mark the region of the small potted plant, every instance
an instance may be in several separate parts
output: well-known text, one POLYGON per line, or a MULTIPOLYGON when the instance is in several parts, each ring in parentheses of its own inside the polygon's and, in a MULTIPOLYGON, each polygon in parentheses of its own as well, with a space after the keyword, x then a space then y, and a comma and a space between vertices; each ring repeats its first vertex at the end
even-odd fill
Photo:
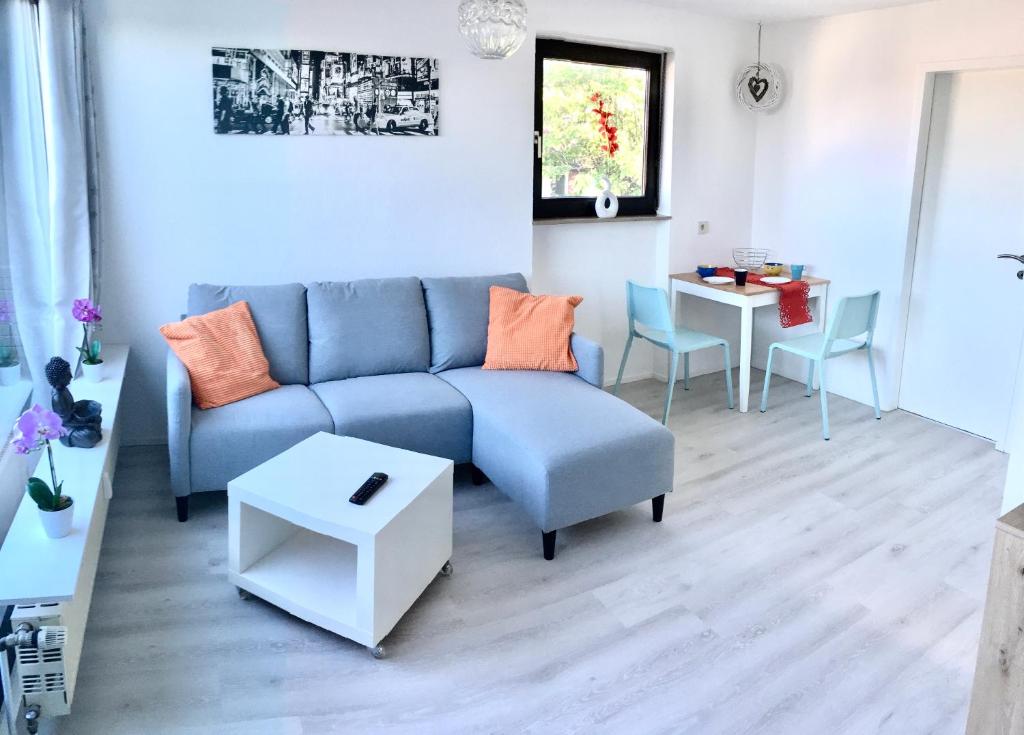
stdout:
POLYGON ((60 417, 54 412, 44 409, 38 403, 20 416, 15 426, 15 436, 12 443, 17 454, 27 455, 46 448, 50 471, 52 487, 39 478, 31 477, 26 484, 26 492, 37 505, 44 530, 48 537, 55 539, 67 536, 71 530, 73 518, 73 499, 62 494, 62 484, 57 481, 54 459, 50 441, 58 439, 66 433, 60 417))
POLYGON ((0 386, 11 386, 19 382, 21 378, 21 369, 19 361, 17 348, 15 344, 13 330, 13 308, 11 302, 6 299, 0 299, 0 386))
POLYGON ((82 377, 89 382, 100 382, 103 378, 103 361, 101 357, 101 342, 98 336, 99 324, 102 320, 102 306, 94 305, 89 298, 74 300, 72 314, 76 320, 83 324, 83 345, 77 349, 81 354, 82 377))

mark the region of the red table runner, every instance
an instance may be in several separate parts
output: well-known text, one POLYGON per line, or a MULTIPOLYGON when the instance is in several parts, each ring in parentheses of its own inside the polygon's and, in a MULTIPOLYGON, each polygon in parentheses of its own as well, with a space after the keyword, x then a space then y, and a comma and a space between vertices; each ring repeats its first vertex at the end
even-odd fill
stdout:
MULTIPOLYGON (((747 283, 761 285, 779 290, 779 319, 781 327, 786 328, 809 323, 813 320, 809 307, 809 285, 806 281, 798 280, 782 284, 763 283, 763 275, 748 272, 747 283)), ((735 279, 735 271, 731 268, 717 268, 716 275, 735 279)))

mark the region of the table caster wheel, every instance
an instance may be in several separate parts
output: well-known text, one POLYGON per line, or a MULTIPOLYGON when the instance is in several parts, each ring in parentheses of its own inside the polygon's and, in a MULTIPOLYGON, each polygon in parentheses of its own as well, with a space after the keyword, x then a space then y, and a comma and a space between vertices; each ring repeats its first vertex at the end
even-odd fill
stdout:
POLYGON ((237 592, 240 599, 245 600, 249 600, 253 599, 253 594, 242 588, 238 587, 237 592))
POLYGON ((453 566, 449 560, 443 566, 440 571, 440 574, 445 577, 450 577, 453 573, 453 566))
POLYGON ((386 654, 386 650, 384 646, 379 644, 368 648, 373 658, 379 660, 385 658, 386 654))

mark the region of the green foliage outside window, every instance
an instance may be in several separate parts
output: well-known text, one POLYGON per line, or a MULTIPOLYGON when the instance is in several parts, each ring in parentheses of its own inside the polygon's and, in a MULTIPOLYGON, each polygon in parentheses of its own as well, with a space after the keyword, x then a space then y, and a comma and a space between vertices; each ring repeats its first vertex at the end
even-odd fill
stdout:
POLYGON ((596 197, 603 189, 601 179, 606 176, 611 182, 613 192, 620 196, 642 196, 644 191, 645 130, 648 78, 646 70, 546 59, 544 63, 542 192, 545 198, 564 197, 596 197), (606 144, 591 97, 599 93, 613 114, 609 124, 617 128, 618 149, 612 157, 603 148, 606 144))

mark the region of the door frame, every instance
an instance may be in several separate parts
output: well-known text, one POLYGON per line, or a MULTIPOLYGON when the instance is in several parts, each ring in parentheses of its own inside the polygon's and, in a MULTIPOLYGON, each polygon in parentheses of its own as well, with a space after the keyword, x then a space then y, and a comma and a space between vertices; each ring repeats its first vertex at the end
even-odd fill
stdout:
MULTIPOLYGON (((1024 55, 1003 56, 937 61, 918 64, 915 73, 915 102, 909 160, 912 166, 908 179, 912 184, 902 282, 896 334, 900 348, 895 356, 894 374, 896 378, 896 407, 899 408, 903 382, 903 372, 910 313, 913 279, 916 261, 922 204, 932 120, 935 80, 937 75, 964 72, 1024 69, 1024 55)), ((1014 426, 1019 421, 1022 427, 1021 434, 1024 442, 1024 360, 1018 364, 1008 425, 1000 437, 996 437, 996 450, 1008 451, 1007 440, 1015 431, 1014 426)))

